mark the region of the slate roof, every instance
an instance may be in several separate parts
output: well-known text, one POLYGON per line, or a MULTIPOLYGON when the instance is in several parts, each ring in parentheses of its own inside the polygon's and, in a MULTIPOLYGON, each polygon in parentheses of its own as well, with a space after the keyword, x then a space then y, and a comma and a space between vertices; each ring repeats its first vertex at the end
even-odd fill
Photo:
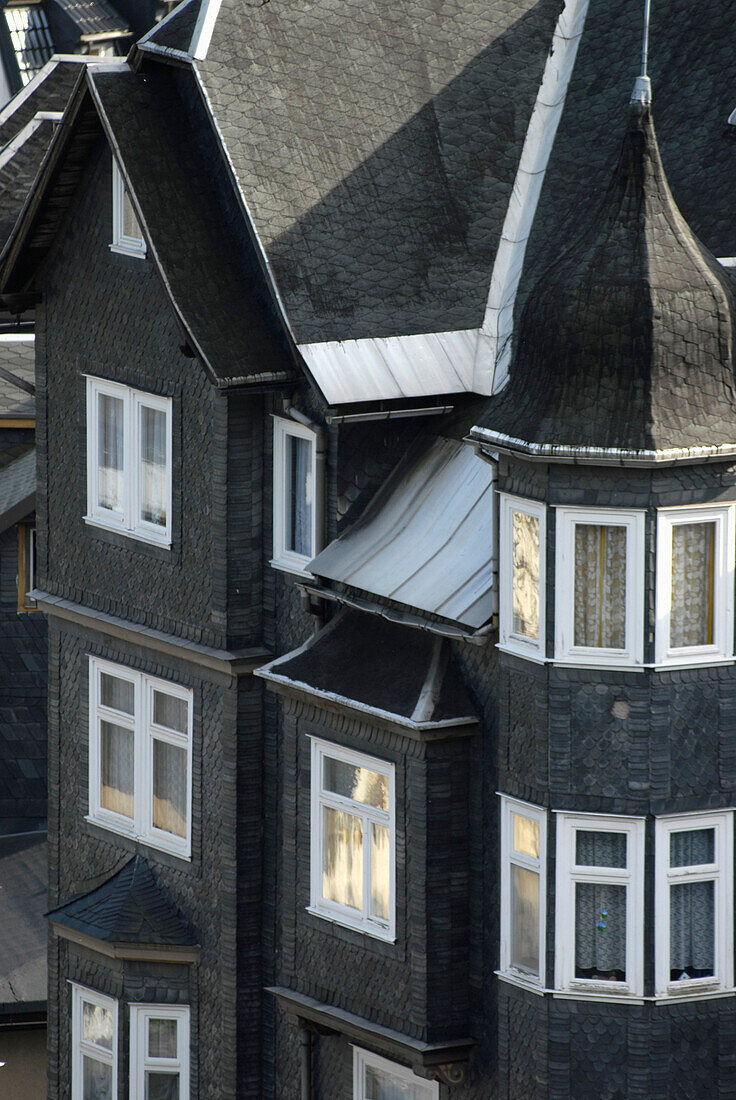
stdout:
POLYGON ((428 444, 424 439, 403 459, 357 522, 313 559, 308 569, 317 576, 452 620, 474 630, 490 620, 493 613, 493 472, 491 464, 481 459, 459 439, 438 438, 428 444))
POLYGON ((35 417, 35 396, 25 388, 19 386, 6 376, 6 372, 23 382, 27 386, 33 386, 35 373, 35 343, 33 339, 9 339, 0 335, 0 418, 26 419, 35 417))
POLYGON ((528 123, 560 6, 559 0, 422 0, 389 4, 382 0, 322 0, 246 5, 240 0, 222 0, 206 58, 196 65, 298 343, 478 328, 483 318, 493 260, 528 123))
POLYGON ((91 35, 114 35, 122 33, 128 33, 129 29, 127 24, 106 0, 52 0, 74 22, 82 36, 91 35))
POLYGON ((47 995, 47 928, 44 920, 47 892, 47 865, 46 834, 39 833, 15 837, 0 838, 0 1018, 3 1012, 17 1011, 19 1007, 45 1004, 47 995))
POLYGON ((661 163, 650 110, 632 107, 619 159, 607 193, 586 230, 567 245, 530 294, 521 319, 509 386, 502 397, 492 401, 474 434, 492 445, 532 454, 539 447, 545 455, 602 448, 626 453, 629 459, 691 457, 713 450, 717 454, 736 453, 736 391, 733 356, 734 302, 728 275, 694 236, 674 204, 661 163))
POLYGON ((276 685, 286 686, 315 695, 326 701, 366 708, 388 719, 398 720, 406 725, 424 728, 439 724, 463 724, 476 721, 477 716, 452 657, 447 640, 435 637, 424 631, 402 626, 358 611, 344 610, 302 647, 257 670, 255 674, 276 685))
POLYGON ((169 15, 143 37, 138 44, 142 50, 174 51, 179 54, 191 56, 191 42, 203 0, 184 0, 169 15))
POLYGON ((52 921, 106 942, 120 944, 183 946, 196 946, 196 940, 191 929, 181 917, 165 894, 144 858, 138 854, 100 886, 49 911, 47 915, 52 921))
POLYGON ((36 460, 35 447, 0 469, 0 533, 30 512, 34 506, 36 483, 36 460))

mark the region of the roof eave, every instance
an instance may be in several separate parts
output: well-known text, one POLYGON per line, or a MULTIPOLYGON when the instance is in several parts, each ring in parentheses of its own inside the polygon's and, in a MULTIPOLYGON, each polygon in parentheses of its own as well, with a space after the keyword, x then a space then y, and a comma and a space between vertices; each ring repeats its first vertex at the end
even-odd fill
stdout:
POLYGON ((598 466, 659 467, 682 463, 697 464, 728 461, 736 458, 736 443, 655 449, 614 448, 583 445, 531 442, 478 426, 472 429, 466 441, 482 453, 499 452, 534 462, 573 464, 598 466))

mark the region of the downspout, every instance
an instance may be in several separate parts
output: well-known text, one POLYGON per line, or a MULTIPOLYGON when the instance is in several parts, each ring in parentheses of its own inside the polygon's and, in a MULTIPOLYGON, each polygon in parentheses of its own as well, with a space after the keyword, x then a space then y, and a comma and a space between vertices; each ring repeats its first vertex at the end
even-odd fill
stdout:
POLYGON ((300 1041, 300 1071, 301 1085, 300 1100, 312 1100, 313 1096, 312 1081, 312 1034, 304 1022, 300 1021, 299 1025, 300 1041))

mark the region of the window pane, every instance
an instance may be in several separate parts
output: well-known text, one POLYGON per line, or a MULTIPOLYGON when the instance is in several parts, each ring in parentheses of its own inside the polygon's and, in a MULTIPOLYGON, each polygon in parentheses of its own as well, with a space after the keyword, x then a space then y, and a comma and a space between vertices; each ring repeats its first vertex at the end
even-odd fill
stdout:
POLYGON ((363 910, 363 840, 361 819, 340 810, 324 808, 324 826, 322 864, 322 894, 324 898, 355 909, 363 910))
POLYGON ((364 1093, 366 1100, 427 1100, 431 1095, 429 1088, 418 1081, 417 1084, 406 1082, 391 1073, 376 1067, 367 1066, 365 1070, 364 1085, 364 1093))
POLYGON ((576 832, 576 865, 581 866, 587 866, 613 868, 627 868, 627 834, 593 831, 577 830, 576 832))
POLYGON ((670 980, 682 980, 714 975, 715 897, 715 883, 711 881, 671 885, 670 891, 670 980))
POLYGON ((45 11, 41 6, 27 7, 5 8, 5 16, 23 85, 27 84, 37 72, 53 54, 53 44, 45 11))
POLYGON ((154 738, 153 745, 153 826, 181 837, 186 837, 187 813, 187 751, 154 738))
POLYGON ((100 693, 102 705, 130 715, 134 715, 134 684, 113 675, 102 672, 100 682, 100 693))
POLYGON ((181 733, 188 733, 188 700, 159 691, 153 691, 153 720, 155 724, 181 733))
POLYGON ((539 971, 539 876, 536 872, 511 864, 511 965, 538 977, 539 971))
POLYGON ((312 480, 311 441, 305 438, 286 435, 287 486, 287 500, 286 549, 307 557, 312 557, 312 480))
POLYGON ((90 1002, 83 1001, 82 1037, 85 1041, 93 1043, 108 1050, 112 1050, 112 1044, 114 1028, 114 1022, 113 1013, 108 1009, 90 1002))
POLYGON ((389 780, 386 775, 336 759, 324 757, 323 780, 324 788, 335 793, 362 803, 387 811, 389 807, 389 780))
POLYGON ((142 240, 142 231, 134 210, 132 202, 127 188, 123 184, 123 233, 125 237, 136 240, 142 240))
POLYGON ((528 855, 534 858, 539 858, 539 825, 537 821, 513 812, 513 846, 515 851, 528 855))
POLYGON ((626 644, 626 527, 592 524, 575 524, 575 616, 575 645, 599 648, 624 649, 626 644))
POLYGON ((166 466, 167 448, 166 431, 167 417, 165 411, 140 405, 140 517, 143 521, 165 527, 167 520, 167 476, 166 466))
POLYGON ((84 1054, 83 1059, 83 1100, 112 1100, 112 1067, 84 1054))
POLYGON ((709 522, 693 524, 675 524, 672 530, 672 590, 670 628, 670 644, 673 648, 713 644, 714 551, 716 523, 709 522))
POLYGON ((179 1073, 171 1074, 158 1071, 147 1071, 145 1078, 145 1100, 178 1100, 180 1094, 179 1087, 180 1078, 179 1073))
POLYGON ((388 828, 374 823, 371 827, 371 915, 383 920, 388 921, 390 917, 390 834, 388 828))
POLYGON ((148 1020, 148 1056, 152 1058, 166 1058, 177 1059, 177 1020, 153 1018, 148 1020))
POLYGON ((101 727, 101 805, 105 808, 132 819, 134 814, 134 733, 112 723, 102 721, 101 727))
POLYGON ((539 580, 540 566, 539 521, 538 517, 514 511, 512 523, 512 570, 513 574, 512 585, 513 633, 532 639, 539 639, 539 580))
POLYGON ((626 886, 586 883, 576 883, 575 892, 575 977, 609 982, 626 981, 626 886))
POLYGON ((670 863, 672 867, 680 867, 695 866, 715 863, 715 829, 705 829, 680 831, 671 833, 670 838, 670 863))
POLYGON ((98 394, 98 475, 97 506, 122 513, 123 509, 123 468, 124 454, 123 426, 124 404, 122 400, 105 394, 98 394))

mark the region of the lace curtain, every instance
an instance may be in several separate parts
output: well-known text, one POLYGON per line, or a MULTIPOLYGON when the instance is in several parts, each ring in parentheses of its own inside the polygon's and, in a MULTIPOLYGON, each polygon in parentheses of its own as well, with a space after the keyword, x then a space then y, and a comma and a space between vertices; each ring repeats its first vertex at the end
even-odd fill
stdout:
POLYGON ((107 721, 101 721, 101 786, 100 799, 102 807, 132 819, 134 815, 134 736, 133 731, 107 721))
MULTIPOLYGON (((578 882, 575 886, 575 977, 599 980, 624 981, 626 977, 626 914, 627 886, 615 884, 578 882)), ((578 865, 605 868, 622 868, 627 866, 627 838, 625 834, 597 832, 578 830, 576 837, 576 861, 578 865)))
POLYGON ((178 1073, 173 1074, 156 1071, 146 1071, 146 1087, 145 1100, 179 1100, 180 1094, 180 1078, 178 1073))
MULTIPOLYGON (((670 888, 670 967, 672 980, 709 976, 714 973, 715 895, 715 882, 674 883, 670 888)), ((714 861, 714 833, 712 828, 671 833, 670 841, 670 864, 673 869, 708 864, 714 861)))
POLYGON ((154 739, 153 744, 153 813, 152 822, 154 827, 181 837, 186 836, 187 816, 187 754, 185 750, 167 742, 154 739))
POLYGON ((141 460, 140 479, 140 517, 143 521, 165 527, 167 522, 166 509, 166 415, 163 410, 140 406, 140 456, 141 460))
POLYGON ((575 524, 575 602, 574 633, 575 645, 597 648, 624 649, 626 644, 626 527, 591 524, 575 524))
POLYGON ((675 524, 672 529, 672 592, 670 622, 670 644, 672 648, 713 644, 713 582, 715 522, 689 524, 675 524))
POLYGON ((512 522, 512 568, 513 572, 512 591, 513 634, 532 639, 538 639, 539 631, 539 573, 540 569, 539 518, 514 510, 512 522))
POLYGON ((124 452, 123 430, 124 407, 120 399, 103 394, 99 394, 98 402, 98 506, 121 513, 123 504, 123 470, 124 452))
POLYGON ((295 554, 312 557, 312 501, 311 446, 309 440, 295 436, 287 436, 287 455, 289 490, 287 504, 287 549, 295 554))
POLYGON ((428 1088, 420 1083, 415 1084, 402 1081, 392 1074, 376 1067, 365 1066, 364 1093, 365 1100, 427 1100, 430 1094, 428 1088))

